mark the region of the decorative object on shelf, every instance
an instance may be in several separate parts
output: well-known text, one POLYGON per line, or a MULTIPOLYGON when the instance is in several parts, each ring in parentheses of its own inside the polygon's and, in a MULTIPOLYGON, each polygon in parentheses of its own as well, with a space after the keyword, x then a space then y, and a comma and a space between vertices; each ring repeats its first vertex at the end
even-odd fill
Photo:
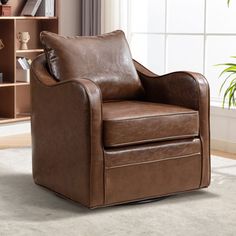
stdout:
POLYGON ((4 44, 1 38, 0 40, 0 50, 4 48, 4 44))
POLYGON ((17 38, 20 43, 20 50, 27 50, 28 48, 27 44, 30 39, 30 35, 29 32, 19 32, 17 36, 17 38))
POLYGON ((0 3, 1 1, 2 5, 0 5, 0 16, 11 16, 11 6, 9 5, 7 5, 5 4, 9 1, 7 0, 1 0, 0 3))
POLYGON ((0 73, 0 83, 3 83, 3 73, 0 73))
POLYGON ((36 13, 42 1, 43 0, 27 0, 27 1, 21 13, 22 16, 35 16, 36 13))
POLYGON ((7 4, 8 0, 1 0, 2 5, 3 5, 7 4))

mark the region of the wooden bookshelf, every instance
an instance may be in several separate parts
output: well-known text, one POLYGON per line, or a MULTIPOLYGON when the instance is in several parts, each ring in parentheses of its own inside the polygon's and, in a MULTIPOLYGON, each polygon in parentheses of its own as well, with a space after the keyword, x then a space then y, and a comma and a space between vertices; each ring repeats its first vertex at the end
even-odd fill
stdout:
POLYGON ((0 83, 0 87, 5 87, 20 86, 24 86, 30 84, 26 82, 17 82, 15 83, 0 83))
POLYGON ((30 20, 34 19, 32 20, 47 19, 57 19, 57 17, 53 17, 39 16, 33 16, 35 17, 27 16, 1 16, 1 19, 5 19, 6 20, 10 19, 25 20, 30 20))
POLYGON ((3 83, 0 83, 0 124, 29 120, 30 116, 30 84, 26 82, 19 82, 18 80, 21 73, 17 67, 16 57, 25 57, 32 60, 39 54, 43 53, 43 49, 39 37, 41 31, 45 30, 58 33, 59 25, 59 0, 55 0, 55 17, 39 16, 31 17, 19 16, 27 0, 10 0, 9 4, 12 8, 12 16, 8 16, 0 17, 0 38, 3 42, 5 46, 0 52, 0 72, 3 73, 3 83), (20 50, 20 45, 17 39, 17 34, 20 32, 29 32, 31 38, 30 39, 27 50, 20 50))
POLYGON ((17 54, 22 53, 41 53, 45 50, 41 49, 30 49, 26 50, 16 50, 16 52, 17 54))

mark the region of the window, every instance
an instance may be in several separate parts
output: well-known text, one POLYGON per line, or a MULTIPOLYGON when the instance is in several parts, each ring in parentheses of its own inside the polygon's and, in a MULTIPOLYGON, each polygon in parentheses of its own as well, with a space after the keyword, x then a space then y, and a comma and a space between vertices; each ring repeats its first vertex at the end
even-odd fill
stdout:
POLYGON ((223 68, 214 65, 227 62, 234 60, 229 56, 236 56, 236 29, 235 25, 236 19, 236 0, 232 2, 228 9, 227 0, 106 0, 112 2, 112 1, 119 2, 119 14, 120 19, 114 28, 122 28, 126 33, 130 44, 133 57, 158 74, 162 74, 178 70, 188 70, 200 72, 206 76, 210 84, 211 90, 211 102, 221 106, 222 99, 219 95, 220 86, 223 80, 218 77, 223 68))

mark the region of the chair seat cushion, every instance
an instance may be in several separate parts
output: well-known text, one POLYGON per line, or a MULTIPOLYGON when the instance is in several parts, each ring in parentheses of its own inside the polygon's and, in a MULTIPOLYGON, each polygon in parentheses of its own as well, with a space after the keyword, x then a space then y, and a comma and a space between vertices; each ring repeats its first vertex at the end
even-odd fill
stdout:
POLYGON ((193 110, 178 106, 165 104, 136 101, 115 101, 113 102, 109 102, 103 103, 103 141, 105 147, 114 147, 131 145, 158 141, 175 140, 198 136, 199 132, 199 118, 198 111, 193 110))

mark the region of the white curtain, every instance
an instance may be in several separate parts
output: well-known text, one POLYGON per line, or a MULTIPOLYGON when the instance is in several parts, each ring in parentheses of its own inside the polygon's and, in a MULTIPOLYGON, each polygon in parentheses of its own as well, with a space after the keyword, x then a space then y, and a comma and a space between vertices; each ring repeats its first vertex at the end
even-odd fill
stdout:
POLYGON ((102 0, 102 23, 101 25, 102 33, 105 33, 110 32, 114 30, 120 29, 124 31, 128 39, 129 39, 129 23, 128 16, 129 10, 130 0, 102 0))

